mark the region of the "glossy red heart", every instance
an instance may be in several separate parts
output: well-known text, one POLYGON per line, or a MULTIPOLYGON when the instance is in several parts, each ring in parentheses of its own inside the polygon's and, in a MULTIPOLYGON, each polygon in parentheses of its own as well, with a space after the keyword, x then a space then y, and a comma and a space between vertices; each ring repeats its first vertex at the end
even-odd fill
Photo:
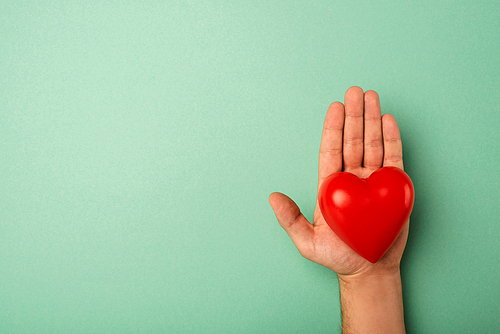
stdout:
POLYGON ((351 173, 345 172, 334 173, 326 178, 320 187, 319 196, 319 205, 324 218, 329 226, 336 234, 341 239, 356 252, 368 261, 375 263, 384 255, 399 235, 410 215, 414 204, 414 188, 411 180, 405 172, 395 167, 385 167, 373 172, 367 179, 362 179, 351 173))

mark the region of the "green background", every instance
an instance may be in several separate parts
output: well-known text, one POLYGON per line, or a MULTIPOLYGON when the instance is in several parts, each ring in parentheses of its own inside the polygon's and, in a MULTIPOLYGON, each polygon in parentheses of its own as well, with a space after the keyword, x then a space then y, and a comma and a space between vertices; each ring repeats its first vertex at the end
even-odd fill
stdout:
POLYGON ((497 333, 500 323, 499 175, 500 151, 500 2, 496 1, 315 1, 161 1, 153 2, 131 1, 0 1, 0 333, 339 333, 340 313, 336 274, 302 258, 276 221, 267 199, 272 191, 282 191, 294 198, 309 219, 315 203, 318 152, 323 120, 329 103, 342 99, 347 88, 353 85, 379 92, 383 113, 392 113, 399 123, 403 139, 405 168, 415 184, 416 200, 408 243, 402 265, 407 333, 497 333))

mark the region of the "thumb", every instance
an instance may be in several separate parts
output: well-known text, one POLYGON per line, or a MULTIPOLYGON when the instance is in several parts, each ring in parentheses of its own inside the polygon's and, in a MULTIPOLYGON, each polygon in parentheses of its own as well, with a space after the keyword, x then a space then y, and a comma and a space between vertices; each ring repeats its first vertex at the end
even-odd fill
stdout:
POLYGON ((279 223, 289 236, 299 251, 304 257, 309 258, 309 255, 313 247, 314 235, 313 225, 304 217, 299 208, 294 201, 284 194, 275 192, 269 196, 269 202, 274 211, 279 223))

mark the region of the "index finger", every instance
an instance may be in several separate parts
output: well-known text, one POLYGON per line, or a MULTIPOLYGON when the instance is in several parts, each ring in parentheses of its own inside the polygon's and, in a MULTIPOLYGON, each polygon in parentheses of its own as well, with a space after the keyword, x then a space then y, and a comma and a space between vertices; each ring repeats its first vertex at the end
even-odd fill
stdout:
POLYGON ((325 178, 331 174, 342 170, 342 154, 343 140, 344 118, 344 105, 340 102, 334 102, 329 107, 325 119, 319 154, 319 186, 325 178))
POLYGON ((397 123, 393 115, 388 114, 384 114, 382 117, 383 139, 384 143, 384 154, 383 167, 390 166, 399 167, 397 168, 403 169, 403 162, 402 143, 399 129, 397 123))

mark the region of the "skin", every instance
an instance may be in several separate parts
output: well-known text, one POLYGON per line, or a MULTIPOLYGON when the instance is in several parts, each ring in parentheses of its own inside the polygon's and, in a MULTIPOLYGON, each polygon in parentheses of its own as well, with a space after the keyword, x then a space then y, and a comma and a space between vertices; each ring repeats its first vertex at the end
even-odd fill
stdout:
MULTIPOLYGON (((312 225, 303 215, 293 200, 281 193, 274 193, 269 196, 269 201, 280 224, 290 237, 301 254, 305 258, 331 269, 338 274, 341 300, 343 333, 405 333, 400 272, 400 262, 407 241, 409 221, 405 225, 401 233, 389 250, 377 263, 373 264, 361 257, 342 241, 328 226, 322 215, 317 200, 312 225)), ((365 92, 359 87, 354 86, 348 89, 343 102, 334 102, 329 106, 324 124, 319 156, 319 171, 318 190, 326 176, 341 171, 351 172, 361 178, 366 178, 381 167, 392 166, 403 169, 402 146, 399 130, 395 118, 388 113, 382 116, 378 94, 371 90, 365 92)))

